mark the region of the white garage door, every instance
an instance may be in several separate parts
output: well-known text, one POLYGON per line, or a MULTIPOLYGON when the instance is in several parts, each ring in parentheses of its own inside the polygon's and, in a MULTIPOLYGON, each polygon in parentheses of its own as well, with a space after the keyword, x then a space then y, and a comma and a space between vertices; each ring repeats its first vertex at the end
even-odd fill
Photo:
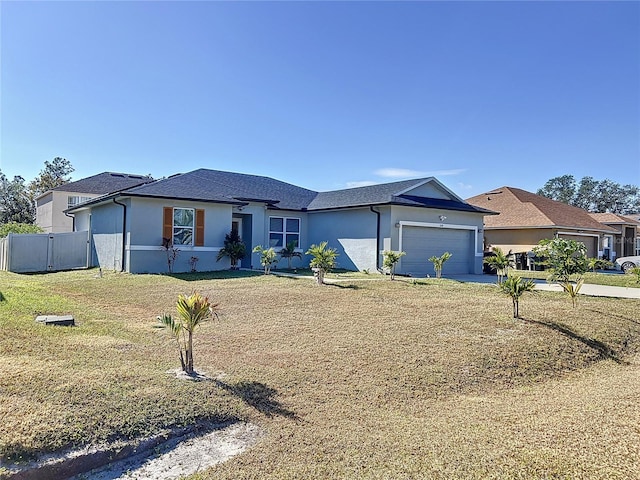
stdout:
POLYGON ((453 255, 444 265, 442 275, 453 274, 464 274, 473 273, 473 267, 475 254, 474 250, 475 244, 474 231, 470 230, 409 226, 402 226, 402 250, 407 253, 401 260, 401 267, 398 273, 409 274, 415 277, 423 277, 428 274, 434 277, 433 263, 428 260, 432 256, 440 256, 447 251, 453 255))

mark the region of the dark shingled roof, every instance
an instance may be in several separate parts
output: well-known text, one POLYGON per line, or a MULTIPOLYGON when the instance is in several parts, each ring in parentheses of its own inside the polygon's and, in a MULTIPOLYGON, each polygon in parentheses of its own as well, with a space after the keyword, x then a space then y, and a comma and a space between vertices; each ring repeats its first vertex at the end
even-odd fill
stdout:
MULTIPOLYGON (((456 198, 446 199, 420 197, 403 193, 431 181, 438 183, 435 178, 423 178, 320 193, 268 177, 205 169, 199 169, 194 171, 169 177, 122 191, 122 195, 233 204, 241 205, 252 201, 265 203, 282 210, 313 211, 390 204, 455 210, 489 214, 494 212, 476 207, 456 198)), ((81 204, 83 207, 104 201, 105 197, 81 204)))
POLYGON ((326 192, 320 192, 310 204, 307 210, 320 210, 361 206, 389 204, 454 210, 474 212, 493 213, 487 210, 476 207, 465 202, 452 199, 441 199, 401 194, 406 191, 430 181, 435 181, 434 177, 429 177, 360 187, 326 192))
POLYGON ((136 196, 167 198, 241 204, 250 201, 262 201, 273 204, 278 208, 284 209, 301 210, 305 208, 318 193, 267 177, 229 172, 204 169, 200 169, 188 173, 177 175, 129 190, 125 194, 136 196))
POLYGON ((120 173, 108 172, 104 172, 99 174, 62 185, 53 189, 55 191, 71 192, 103 195, 117 192, 153 181, 153 178, 148 176, 120 173))

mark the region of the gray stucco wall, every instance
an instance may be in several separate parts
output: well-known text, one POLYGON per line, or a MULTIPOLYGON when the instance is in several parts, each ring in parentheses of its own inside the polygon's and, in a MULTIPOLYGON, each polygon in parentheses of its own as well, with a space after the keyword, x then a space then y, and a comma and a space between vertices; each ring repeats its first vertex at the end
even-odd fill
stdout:
POLYGON ((166 251, 162 248, 163 220, 164 207, 201 209, 205 210, 204 246, 199 247, 188 245, 175 246, 180 250, 174 262, 173 272, 189 272, 191 268, 190 261, 191 257, 197 257, 196 270, 201 271, 209 271, 229 268, 229 261, 225 258, 216 263, 216 256, 223 245, 224 237, 231 229, 232 215, 232 206, 228 205, 171 200, 161 200, 141 198, 132 198, 128 214, 127 228, 129 232, 127 244, 127 254, 129 261, 127 270, 132 273, 168 273, 167 256, 166 251))
MULTIPOLYGON (((261 244, 264 248, 269 246, 269 231, 270 217, 296 218, 300 220, 300 234, 299 251, 303 254, 303 259, 297 258, 292 259, 292 268, 304 268, 308 267, 309 261, 304 254, 311 244, 309 240, 309 228, 310 216, 305 212, 269 209, 262 208, 264 214, 261 218, 261 224, 258 216, 255 217, 254 226, 254 242, 251 248, 261 244)), ((262 268, 260 264, 260 255, 256 253, 252 255, 252 263, 254 268, 262 268)), ((279 262, 274 266, 277 268, 288 268, 288 263, 286 259, 282 259, 278 256, 279 262)), ((275 247, 276 252, 280 251, 281 247, 275 247)))
POLYGON ((123 232, 122 228, 123 216, 123 208, 115 204, 112 203, 98 206, 92 208, 91 227, 91 233, 94 257, 92 263, 104 269, 120 271, 123 267, 122 248, 123 232))
MULTIPOLYGON (((319 212, 309 213, 308 244, 318 244, 323 241, 328 241, 329 247, 338 249, 339 256, 337 260, 339 267, 352 270, 369 270, 375 273, 376 265, 376 239, 377 217, 368 207, 328 212, 319 212)), ((308 265, 308 257, 304 265, 308 265)))

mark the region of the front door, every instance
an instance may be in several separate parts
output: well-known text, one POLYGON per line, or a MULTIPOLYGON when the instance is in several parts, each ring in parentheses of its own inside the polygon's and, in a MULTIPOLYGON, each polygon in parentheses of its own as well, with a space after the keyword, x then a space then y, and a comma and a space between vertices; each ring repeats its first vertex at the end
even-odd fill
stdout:
POLYGON ((232 218, 232 226, 231 230, 234 232, 238 233, 239 236, 242 241, 242 234, 243 236, 242 227, 242 219, 240 218, 232 218))

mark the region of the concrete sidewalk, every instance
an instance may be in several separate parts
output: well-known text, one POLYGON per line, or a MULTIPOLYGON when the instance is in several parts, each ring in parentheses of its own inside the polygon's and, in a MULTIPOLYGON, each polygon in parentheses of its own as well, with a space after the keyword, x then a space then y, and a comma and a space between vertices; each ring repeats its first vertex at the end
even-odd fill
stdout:
MULTIPOLYGON (((587 284, 583 284, 580 290, 579 294, 583 295, 605 297, 640 299, 640 288, 636 288, 587 284)), ((495 275, 474 275, 470 274, 468 275, 458 275, 442 276, 445 278, 466 283, 496 284, 497 279, 495 275)), ((559 284, 552 284, 548 283, 544 280, 538 279, 534 279, 536 290, 562 292, 563 290, 559 284)))

